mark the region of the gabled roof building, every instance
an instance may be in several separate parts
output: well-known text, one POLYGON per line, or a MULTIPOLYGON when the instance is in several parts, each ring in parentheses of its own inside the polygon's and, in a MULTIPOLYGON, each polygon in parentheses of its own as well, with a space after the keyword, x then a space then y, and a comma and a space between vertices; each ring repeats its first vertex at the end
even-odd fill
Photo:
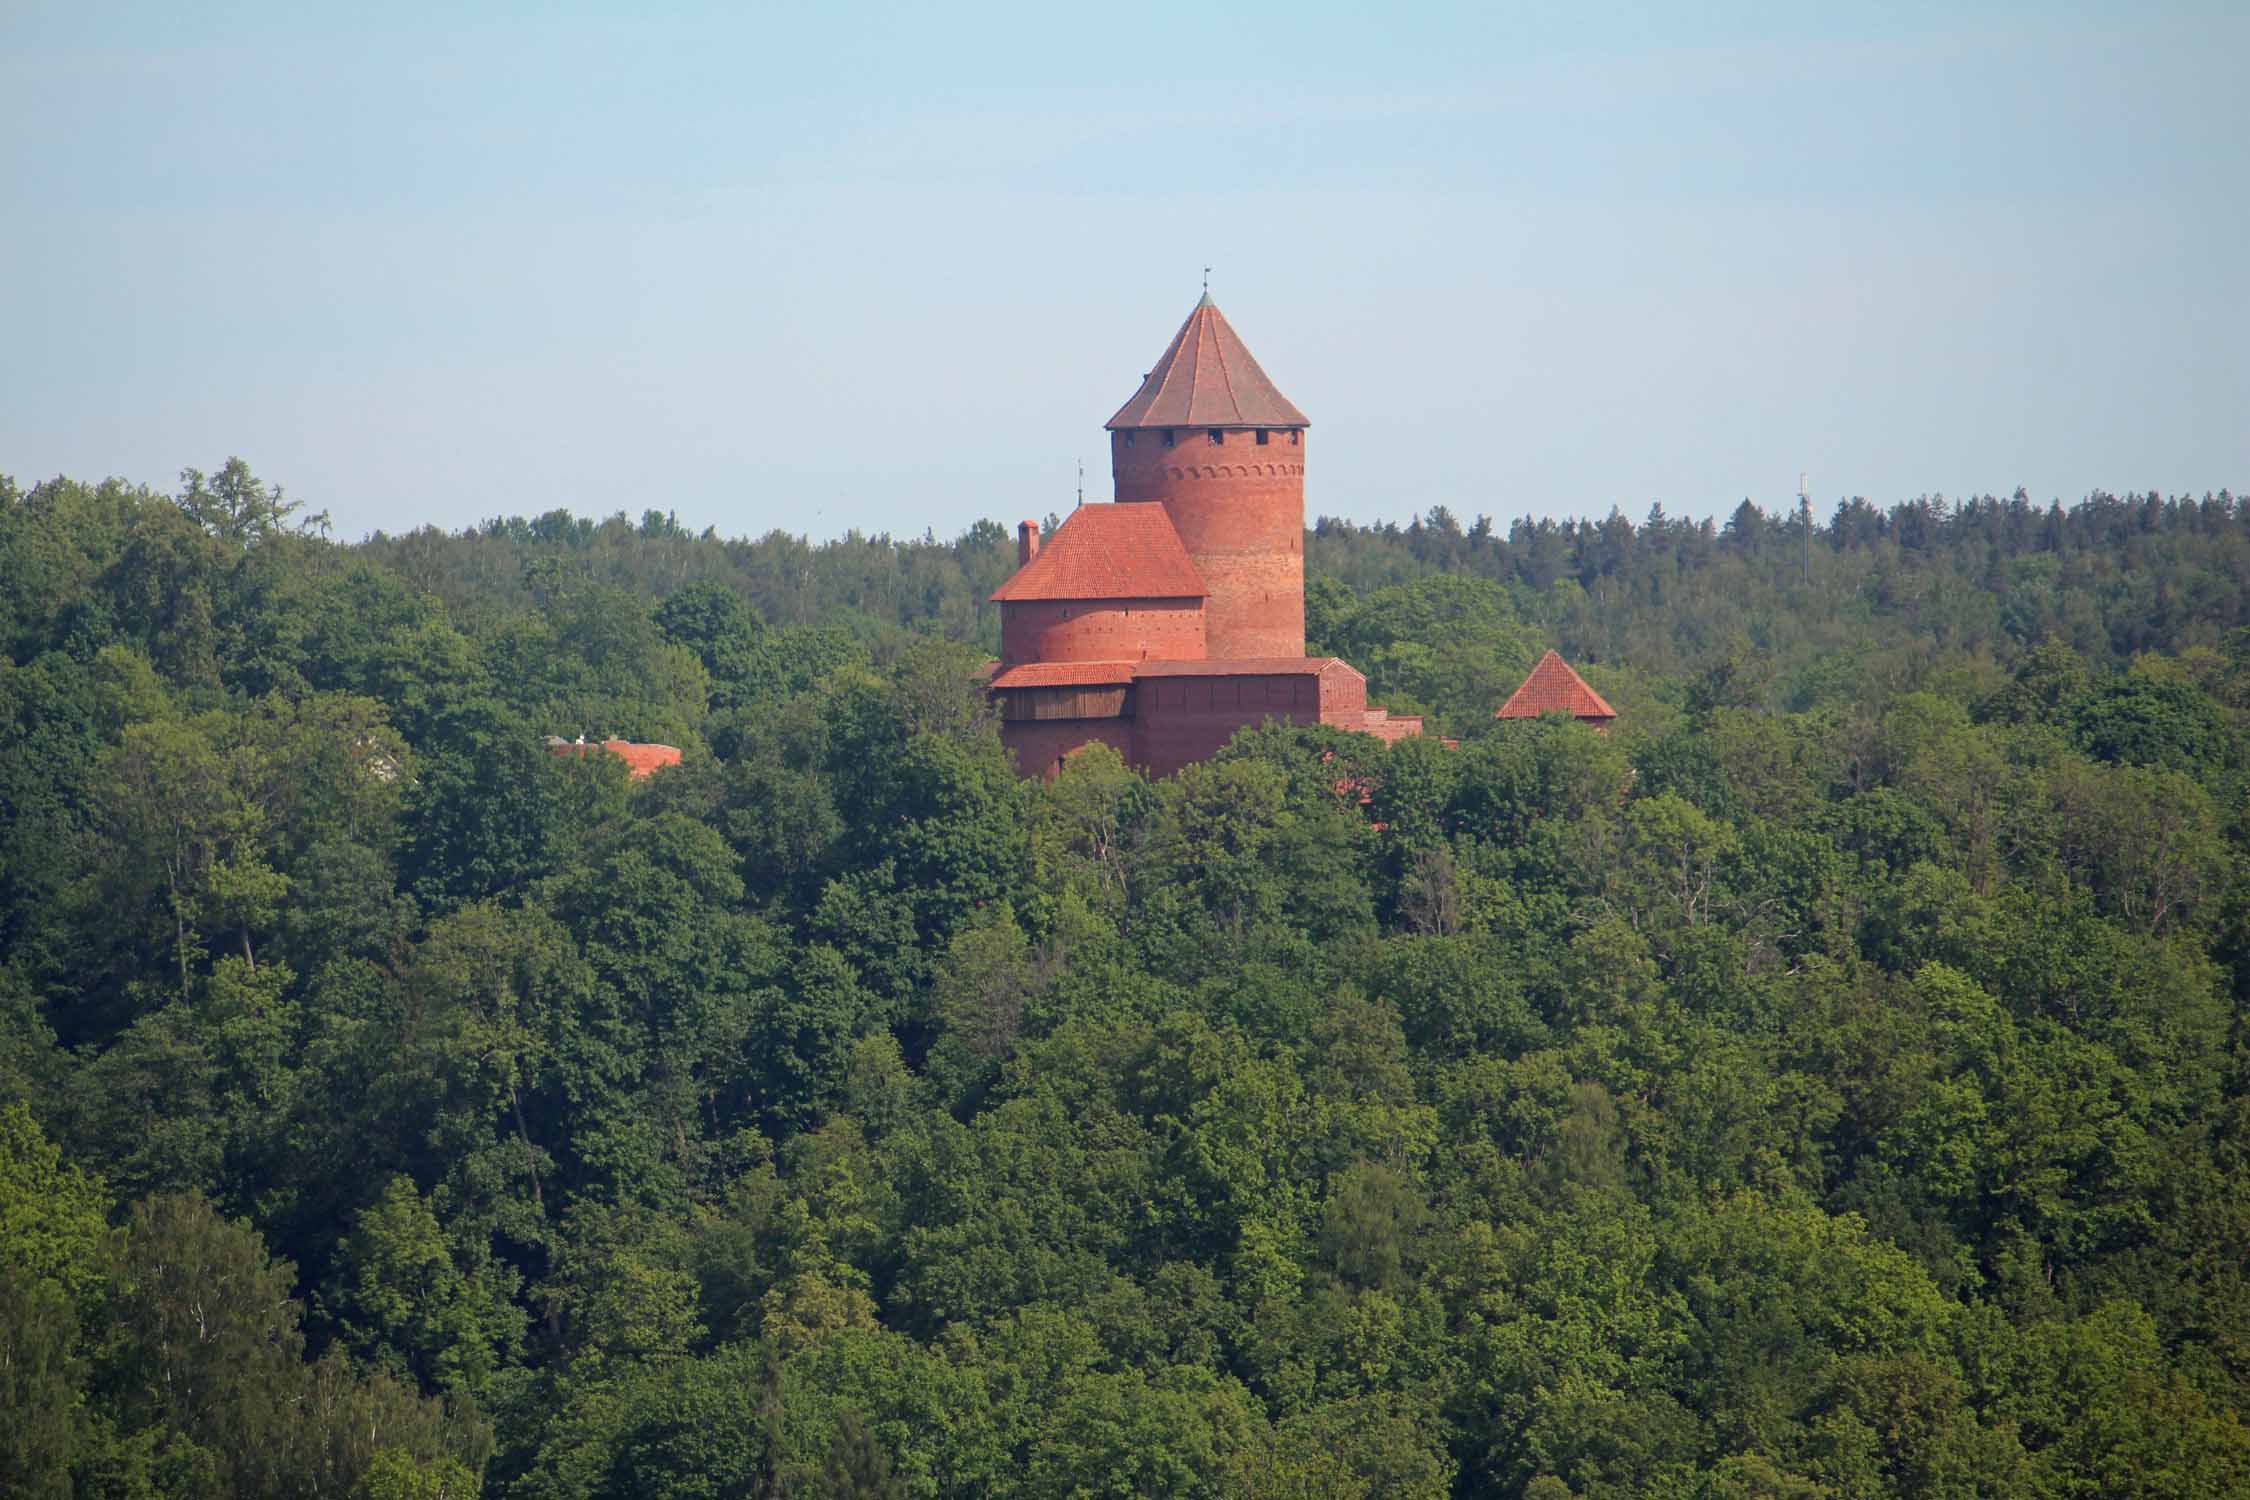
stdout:
POLYGON ((1019 526, 1018 569, 992 596, 1002 610, 1002 655, 989 685, 1000 705, 1003 737, 1025 775, 1052 776, 1068 756, 1090 742, 1110 743, 1131 763, 1159 776, 1216 753, 1240 728, 1268 721, 1328 724, 1393 740, 1420 733, 1422 721, 1367 707, 1364 676, 1339 659, 1304 656, 1303 481, 1308 420, 1265 374, 1206 292, 1138 389, 1109 421, 1115 503, 1079 506, 1044 543, 1031 520, 1019 526))
POLYGON ((1539 660, 1525 680, 1493 717, 1497 719, 1537 718, 1546 713, 1562 712, 1601 729, 1617 717, 1615 711, 1556 651, 1548 650, 1539 660))

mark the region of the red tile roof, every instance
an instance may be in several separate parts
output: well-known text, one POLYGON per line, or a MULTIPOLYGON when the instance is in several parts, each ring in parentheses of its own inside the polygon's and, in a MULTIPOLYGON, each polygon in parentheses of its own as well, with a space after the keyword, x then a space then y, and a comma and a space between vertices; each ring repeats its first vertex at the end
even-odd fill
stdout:
POLYGON ((1248 658, 1150 661, 1137 664, 1136 677, 1255 676, 1317 675, 1334 667, 1360 675, 1341 658, 1279 657, 1275 658, 1248 658))
POLYGON ((618 739, 604 740, 603 748, 626 762, 629 776, 636 779, 652 774, 656 770, 680 763, 683 757, 679 748, 661 744, 628 742, 618 739))
POLYGON ((992 678, 989 685, 994 689, 1119 685, 1131 682, 1140 663, 1102 661, 1092 662, 1027 663, 1008 668, 992 678))
POLYGON ((679 764, 683 758, 681 750, 668 745, 630 742, 617 738, 610 738, 597 743, 565 740, 558 736, 550 736, 547 742, 553 754, 583 756, 590 751, 601 750, 614 755, 625 761, 630 779, 641 779, 664 767, 679 764))
POLYGON ((1549 649, 1506 703, 1495 713, 1494 718, 1535 718, 1547 712, 1564 712, 1583 720, 1607 721, 1616 717, 1615 710, 1578 675, 1555 651, 1549 649))
POLYGON ((1151 502, 1083 505, 1072 511, 1038 551, 990 596, 996 601, 1206 597, 1207 590, 1161 503, 1151 502))
POLYGON ((1183 427, 1307 427, 1309 419, 1277 390, 1206 293, 1133 397, 1105 424, 1108 429, 1183 427))

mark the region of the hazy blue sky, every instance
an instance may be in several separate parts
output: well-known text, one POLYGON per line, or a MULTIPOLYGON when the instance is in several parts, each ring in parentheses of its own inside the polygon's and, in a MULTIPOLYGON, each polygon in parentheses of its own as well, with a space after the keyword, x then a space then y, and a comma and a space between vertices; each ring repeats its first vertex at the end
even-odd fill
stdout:
POLYGON ((1108 498, 1105 421, 1188 313, 1207 262, 1216 299, 1283 390, 1311 415, 1310 512, 1400 521, 1439 502, 1467 514, 1721 513, 1746 495, 1780 506, 1807 468, 1822 512, 1852 492, 1886 503, 1926 492, 2250 489, 2250 13, 2241 5, 1552 6, 590 5, 0 4, 0 472, 174 483, 235 453, 356 535, 514 513, 664 509, 726 533, 937 530, 1067 508, 1082 458, 1090 496, 1108 498))

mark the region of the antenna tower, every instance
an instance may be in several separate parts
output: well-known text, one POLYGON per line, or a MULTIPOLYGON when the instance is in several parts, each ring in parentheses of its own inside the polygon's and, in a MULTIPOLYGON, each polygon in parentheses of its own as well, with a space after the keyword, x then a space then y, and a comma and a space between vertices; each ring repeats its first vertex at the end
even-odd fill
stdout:
POLYGON ((1809 583, 1809 577, 1813 524, 1809 495, 1809 477, 1807 471, 1800 471, 1798 486, 1799 510, 1799 519, 1802 535, 1801 580, 1809 583))

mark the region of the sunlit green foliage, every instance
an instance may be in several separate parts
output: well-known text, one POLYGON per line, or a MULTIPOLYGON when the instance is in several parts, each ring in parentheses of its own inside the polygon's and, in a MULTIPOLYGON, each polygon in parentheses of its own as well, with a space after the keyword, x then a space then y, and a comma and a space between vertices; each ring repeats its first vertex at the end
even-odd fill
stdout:
POLYGON ((560 513, 338 547, 233 460, 171 498, 117 484, 0 485, 0 1492, 33 1496, 788 1496, 1701 1497, 2231 1496, 2250 1489, 2250 795, 2250 510, 2230 498, 1844 505, 1821 527, 1743 507, 1723 527, 1670 521, 1315 527, 1308 632, 1434 733, 1392 747, 1325 729, 1253 728, 1212 761, 1155 784, 1097 748, 1045 784, 1015 777, 979 686, 1007 537, 738 541, 560 513), (1544 647, 1560 646, 1622 711, 1611 730, 1490 716, 1544 647), (608 756, 550 755, 544 735, 664 739, 685 761, 641 783, 608 756))

